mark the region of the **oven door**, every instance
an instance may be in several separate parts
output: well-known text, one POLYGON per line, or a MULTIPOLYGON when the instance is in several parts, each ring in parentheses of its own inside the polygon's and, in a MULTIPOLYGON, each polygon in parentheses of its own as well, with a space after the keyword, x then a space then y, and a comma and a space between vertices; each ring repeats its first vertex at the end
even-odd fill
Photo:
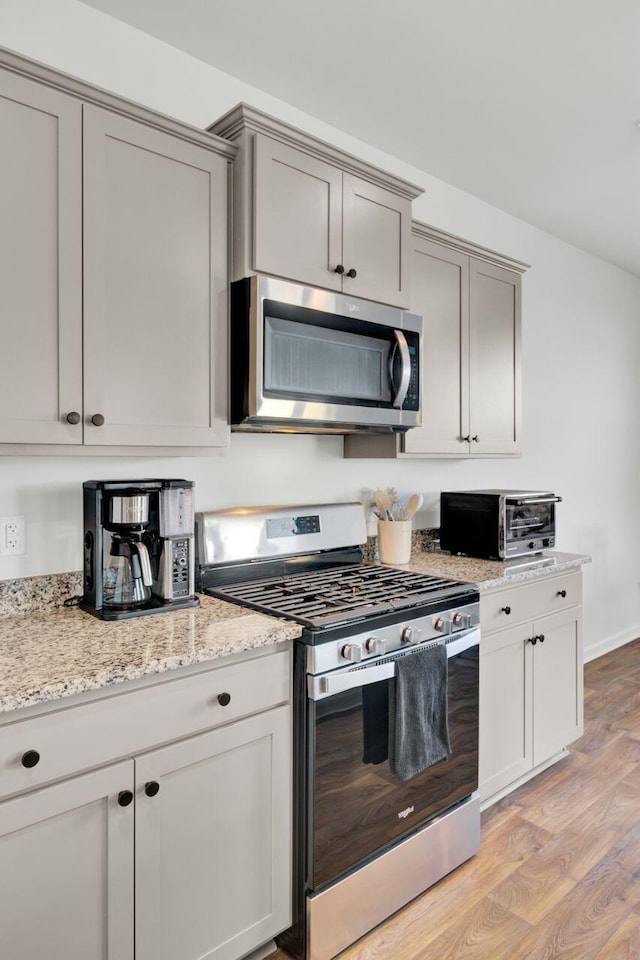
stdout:
POLYGON ((478 785, 478 703, 479 629, 453 637, 448 643, 448 710, 451 756, 403 783, 391 772, 388 760, 389 688, 395 681, 395 659, 417 652, 419 648, 371 661, 359 668, 348 667, 308 680, 308 734, 309 764, 307 836, 308 890, 318 891, 473 793, 478 785))
MULTIPOLYGON (((422 319, 393 308, 270 278, 256 276, 242 282, 246 299, 242 309, 249 313, 247 409, 244 420, 255 427, 261 423, 284 427, 303 425, 309 430, 381 429, 403 430, 420 424, 420 358, 422 319)), ((237 339, 233 329, 237 320, 234 315, 232 326, 232 356, 237 339)))

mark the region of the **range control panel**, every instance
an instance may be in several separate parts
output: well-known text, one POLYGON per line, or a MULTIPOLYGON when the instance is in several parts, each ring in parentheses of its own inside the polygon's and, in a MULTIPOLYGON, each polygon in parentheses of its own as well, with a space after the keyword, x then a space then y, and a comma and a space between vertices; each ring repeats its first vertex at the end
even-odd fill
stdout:
POLYGON ((190 540, 185 538, 171 541, 171 548, 172 552, 171 563, 172 573, 171 577, 172 583, 172 595, 173 599, 185 597, 189 597, 191 593, 189 579, 190 557, 190 540))
POLYGON ((308 534, 321 533, 320 518, 318 514, 312 515, 293 517, 266 519, 266 533, 267 539, 271 539, 308 534))

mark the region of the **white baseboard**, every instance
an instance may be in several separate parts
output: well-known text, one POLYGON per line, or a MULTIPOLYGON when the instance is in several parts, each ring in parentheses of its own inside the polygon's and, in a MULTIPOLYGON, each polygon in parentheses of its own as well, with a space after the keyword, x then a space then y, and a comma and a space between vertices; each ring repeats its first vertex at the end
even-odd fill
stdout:
POLYGON ((640 637, 640 626, 623 631, 610 637, 604 639, 584 650, 584 662, 587 663, 632 641, 640 637))

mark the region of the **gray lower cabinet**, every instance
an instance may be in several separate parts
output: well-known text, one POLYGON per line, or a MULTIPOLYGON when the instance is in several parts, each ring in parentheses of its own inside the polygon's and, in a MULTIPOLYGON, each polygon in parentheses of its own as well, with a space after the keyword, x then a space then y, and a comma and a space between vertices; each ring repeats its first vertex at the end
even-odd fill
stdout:
POLYGON ((285 706, 136 758, 136 960, 236 960, 289 925, 291 916, 290 787, 290 709, 285 706), (147 797, 144 784, 158 783, 158 794, 147 797))
POLYGON ((0 323, 3 339, 0 361, 0 453, 20 453, 16 445, 55 445, 51 452, 78 453, 84 447, 159 452, 168 448, 220 448, 227 445, 227 279, 228 167, 234 148, 214 137, 123 102, 3 51, 0 55, 0 120, 4 141, 0 156, 0 323))
POLYGON ((414 221, 412 239, 412 311, 424 317, 424 346, 422 370, 422 425, 401 436, 353 436, 345 438, 346 457, 397 457, 402 458, 441 457, 510 456, 520 452, 521 394, 521 274, 526 265, 487 251, 414 221))
POLYGON ((239 151, 235 164, 233 192, 233 238, 232 279, 237 279, 257 273, 282 277, 305 284, 406 308, 410 303, 411 200, 423 190, 242 103, 208 129, 238 145, 239 151))
POLYGON ((583 728, 583 680, 581 574, 574 573, 561 577, 551 577, 481 596, 480 721, 480 794, 482 802, 496 799, 562 755, 566 747, 581 735, 583 728), (504 622, 516 621, 512 627, 494 629, 500 615, 504 622))
POLYGON ((125 790, 133 797, 134 763, 131 759, 0 803, 0 950, 3 960, 33 960, 46 957, 52 960, 134 960, 133 878, 134 804, 121 806, 119 799, 125 790))
POLYGON ((125 690, 74 705, 65 701, 51 712, 0 726, 0 868, 0 957, 7 960, 236 960, 257 949, 290 925, 292 913, 292 757, 290 652, 282 649, 264 655, 231 658, 233 662, 125 690), (29 749, 41 755, 35 766, 21 762, 29 749))

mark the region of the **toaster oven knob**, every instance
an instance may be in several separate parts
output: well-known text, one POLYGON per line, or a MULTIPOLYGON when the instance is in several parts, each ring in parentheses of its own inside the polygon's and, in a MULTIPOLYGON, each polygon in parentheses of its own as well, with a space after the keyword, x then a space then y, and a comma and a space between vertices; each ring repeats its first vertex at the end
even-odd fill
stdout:
POLYGON ((441 617, 436 619, 434 626, 435 630, 441 633, 446 634, 450 634, 452 629, 452 621, 448 618, 441 617))
POLYGON ((366 642, 366 649, 368 653, 376 655, 383 655, 386 651, 386 645, 385 640, 374 636, 371 636, 366 642))
POLYGON ((458 613, 453 614, 453 624, 458 628, 469 629, 472 625, 472 616, 468 614, 458 613))
POLYGON ((347 643, 342 647, 341 654, 345 659, 351 662, 360 662, 362 659, 362 648, 360 644, 352 643, 347 643))

